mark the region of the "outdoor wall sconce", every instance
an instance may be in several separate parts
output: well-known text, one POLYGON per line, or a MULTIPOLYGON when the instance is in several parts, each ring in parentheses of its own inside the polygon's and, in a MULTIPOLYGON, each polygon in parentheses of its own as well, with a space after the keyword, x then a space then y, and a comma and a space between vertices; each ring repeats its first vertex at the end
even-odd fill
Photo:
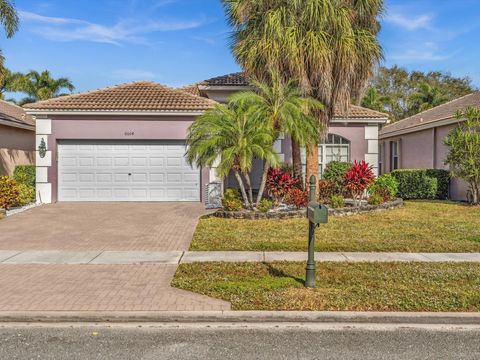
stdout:
POLYGON ((42 138, 39 146, 38 147, 39 154, 40 158, 45 158, 47 150, 46 148, 46 144, 44 140, 44 138, 42 138))

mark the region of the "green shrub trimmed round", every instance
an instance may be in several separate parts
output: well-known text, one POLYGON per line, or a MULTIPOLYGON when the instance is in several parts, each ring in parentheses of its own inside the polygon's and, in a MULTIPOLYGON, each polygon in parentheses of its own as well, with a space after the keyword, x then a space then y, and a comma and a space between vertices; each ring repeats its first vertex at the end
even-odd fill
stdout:
POLYGON ((335 182, 336 191, 339 195, 343 193, 344 186, 345 176, 348 170, 352 169, 352 164, 348 162, 330 161, 326 166, 323 172, 323 180, 329 180, 335 182))
POLYGON ((385 174, 378 177, 375 181, 369 188, 368 190, 371 195, 377 194, 383 197, 384 201, 395 199, 398 193, 398 183, 396 179, 393 175, 389 174, 385 174))
POLYGON ((383 203, 385 201, 383 196, 377 193, 375 193, 369 197, 368 200, 368 204, 373 205, 379 205, 383 203))

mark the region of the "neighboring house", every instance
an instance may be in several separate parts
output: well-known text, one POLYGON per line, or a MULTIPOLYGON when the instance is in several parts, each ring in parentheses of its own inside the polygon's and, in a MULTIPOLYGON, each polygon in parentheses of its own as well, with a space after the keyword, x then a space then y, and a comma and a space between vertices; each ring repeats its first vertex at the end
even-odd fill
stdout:
MULTIPOLYGON (((151 82, 137 82, 80 94, 71 95, 27 105, 27 112, 36 117, 37 142, 44 140, 47 146, 47 152, 43 158, 37 153, 37 201, 45 203, 64 201, 205 201, 207 185, 218 180, 215 169, 192 169, 185 161, 185 141, 189 127, 196 118, 219 102, 225 102, 228 96, 236 91, 250 89, 242 74, 232 74, 203 82, 186 88, 174 90, 151 82)), ((378 169, 378 125, 387 123, 387 115, 353 105, 348 117, 337 115, 330 128, 327 141, 321 145, 320 162, 323 166, 331 160, 351 161, 364 159, 378 169)), ((291 161, 290 140, 286 137, 274 145, 285 161, 291 161)), ((256 171, 256 184, 260 182, 261 162, 257 161, 256 171)))
MULTIPOLYGON (((328 129, 328 135, 319 146, 319 171, 321 175, 326 165, 333 160, 352 162, 364 160, 373 166, 375 173, 378 173, 378 128, 388 122, 388 115, 358 106, 351 105, 349 114, 343 114, 338 110, 328 129)), ((240 72, 217 77, 183 88, 183 90, 197 95, 204 96, 221 103, 225 103, 234 92, 252 90, 244 73, 240 72)), ((283 161, 291 163, 292 159, 291 152, 291 141, 288 137, 282 139, 275 144, 276 149, 280 154, 283 161)), ((255 161, 253 171, 252 182, 254 189, 258 189, 260 184, 263 165, 261 161, 255 161)), ((234 186, 238 183, 233 176, 228 176, 225 186, 234 186)), ((302 161, 305 168, 306 162, 305 152, 302 153, 302 161)))
MULTIPOLYGON (((414 169, 448 169, 444 162, 449 149, 444 144, 444 139, 453 128, 461 121, 455 118, 455 113, 469 106, 480 107, 480 92, 475 92, 405 119, 384 127, 380 132, 380 163, 381 173, 389 172, 395 169, 409 168, 414 169)), ((468 185, 459 179, 453 179, 450 191, 450 197, 455 200, 467 200, 468 185)))
POLYGON ((12 176, 16 165, 25 165, 34 164, 35 158, 35 123, 33 117, 29 115, 20 107, 10 102, 0 100, 0 176, 7 175, 12 176))

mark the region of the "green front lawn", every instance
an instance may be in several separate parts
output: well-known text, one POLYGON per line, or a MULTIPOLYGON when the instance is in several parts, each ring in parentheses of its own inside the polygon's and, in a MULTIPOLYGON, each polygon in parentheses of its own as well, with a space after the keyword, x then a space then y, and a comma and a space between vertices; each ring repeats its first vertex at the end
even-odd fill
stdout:
POLYGON ((305 289, 303 284, 305 273, 305 263, 259 263, 197 263, 180 265, 171 285, 178 288, 230 301, 234 310, 258 310, 375 311, 465 311, 476 312, 480 311, 480 264, 466 263, 321 263, 317 264, 317 289, 305 289))
MULTIPOLYGON (((403 208, 387 211, 344 217, 331 217, 329 224, 321 226, 317 233, 316 250, 320 251, 413 252, 480 252, 480 208, 457 203, 442 201, 409 201, 403 208)), ((306 219, 274 220, 246 220, 207 218, 201 220, 194 235, 190 250, 205 251, 211 250, 252 251, 256 250, 273 251, 305 251, 307 247, 307 238, 308 228, 306 219)))

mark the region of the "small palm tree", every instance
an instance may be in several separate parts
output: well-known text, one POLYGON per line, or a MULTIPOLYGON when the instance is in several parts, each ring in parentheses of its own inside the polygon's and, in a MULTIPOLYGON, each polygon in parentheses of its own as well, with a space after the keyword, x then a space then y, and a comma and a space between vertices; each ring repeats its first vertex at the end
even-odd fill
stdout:
MULTIPOLYGON (((313 115, 315 111, 319 111, 323 110, 323 105, 316 100, 310 97, 303 97, 297 85, 296 81, 292 80, 285 82, 277 73, 270 72, 271 84, 254 79, 250 82, 256 90, 240 93, 231 96, 230 101, 243 107, 248 108, 250 113, 256 118, 258 122, 266 122, 267 126, 273 130, 272 140, 275 142, 281 134, 290 135, 294 142, 302 146, 306 146, 312 143, 316 143, 319 137, 319 132, 318 123, 316 119, 313 115)), ((256 201, 257 206, 261 201, 265 187, 269 169, 271 165, 268 161, 265 161, 260 189, 256 201)), ((301 174, 301 169, 295 169, 294 172, 297 176, 301 174)))
POLYGON ((54 97, 66 95, 60 92, 65 89, 71 92, 76 88, 69 79, 64 77, 56 79, 52 77, 50 72, 46 70, 40 73, 32 70, 24 76, 18 85, 18 90, 25 93, 29 96, 21 101, 22 104, 43 100, 47 100, 54 97))
POLYGON ((217 166, 217 174, 224 179, 232 170, 236 178, 246 207, 252 208, 254 204, 250 173, 254 156, 265 160, 274 165, 278 164, 279 160, 272 146, 274 137, 272 129, 267 122, 258 120, 260 119, 252 115, 248 108, 238 103, 230 102, 226 105, 219 105, 207 111, 191 125, 187 139, 187 159, 191 166, 195 163, 197 167, 208 167, 217 166))
POLYGON ((361 103, 362 106, 370 109, 382 112, 386 112, 386 105, 391 101, 387 98, 389 97, 382 96, 380 95, 375 87, 370 87, 367 91, 361 103))
MULTIPOLYGON (((13 92, 18 91, 20 82, 21 83, 24 76, 22 73, 18 72, 13 73, 9 69, 5 68, 0 72, 0 99, 5 100, 5 92, 13 92)), ((11 99, 8 100, 11 101, 11 99)))
POLYGON ((432 86, 427 83, 421 83, 417 91, 411 94, 408 99, 410 111, 414 114, 420 112, 424 111, 445 103, 449 99, 436 87, 432 86))

